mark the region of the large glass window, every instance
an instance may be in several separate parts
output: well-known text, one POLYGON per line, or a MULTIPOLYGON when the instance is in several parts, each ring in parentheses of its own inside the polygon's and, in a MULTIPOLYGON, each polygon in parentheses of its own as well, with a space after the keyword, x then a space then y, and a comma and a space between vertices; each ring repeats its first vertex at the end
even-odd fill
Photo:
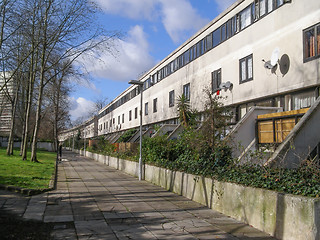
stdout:
POLYGON ((292 98, 292 106, 293 110, 297 110, 299 109, 311 107, 311 105, 315 102, 316 98, 316 96, 315 91, 308 91, 310 92, 305 92, 293 95, 292 98))
POLYGON ((303 33, 304 55, 304 61, 306 61, 311 60, 320 56, 320 24, 318 24, 306 30, 305 29, 303 33))
POLYGON ((267 5, 268 9, 267 8, 269 14, 272 10, 273 12, 273 0, 266 0, 268 1, 267 5))
POLYGON ((213 47, 218 46, 216 45, 220 44, 221 40, 221 31, 219 27, 218 29, 217 29, 212 33, 213 37, 213 47))
POLYGON ((190 59, 190 54, 188 49, 184 54, 184 56, 185 64, 189 63, 190 59))
POLYGON ((259 0, 259 13, 260 17, 265 15, 266 13, 266 6, 267 0, 259 0))
POLYGON ((240 67, 240 84, 247 81, 253 80, 253 60, 252 55, 250 55, 244 58, 240 59, 239 63, 240 67))
POLYGON ((205 52, 206 51, 207 51, 211 49, 212 47, 212 34, 209 34, 206 38, 205 52))
POLYGON ((190 83, 189 83, 183 86, 183 94, 188 102, 190 99, 190 83))
POLYGON ((245 28, 251 24, 252 22, 251 6, 249 6, 240 13, 240 28, 241 30, 245 28))
POLYGON ((227 32, 227 38, 229 38, 233 35, 232 30, 232 19, 231 19, 229 20, 228 20, 226 24, 227 32))
POLYGON ((212 93, 213 93, 220 89, 221 79, 221 69, 219 69, 212 72, 212 93))
POLYGON ((184 54, 183 54, 179 56, 178 59, 179 68, 182 68, 184 65, 184 54))
POLYGON ((278 7, 284 4, 284 1, 282 0, 277 0, 277 7, 278 7))
POLYGON ((223 24, 221 27, 221 42, 226 40, 226 35, 227 31, 226 28, 226 24, 223 24))

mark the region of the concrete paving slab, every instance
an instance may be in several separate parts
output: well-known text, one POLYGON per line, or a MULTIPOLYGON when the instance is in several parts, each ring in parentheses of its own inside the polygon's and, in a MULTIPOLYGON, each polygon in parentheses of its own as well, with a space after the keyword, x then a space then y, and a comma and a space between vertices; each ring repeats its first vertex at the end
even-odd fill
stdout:
POLYGON ((57 189, 51 192, 31 197, 24 197, 14 194, 0 191, 0 208, 10 210, 28 219, 35 219, 56 224, 52 234, 53 239, 166 239, 192 239, 259 240, 275 239, 249 226, 199 204, 146 182, 140 181, 128 175, 87 158, 82 157, 72 152, 63 152, 64 161, 58 163, 58 176, 57 189))
POLYGON ((95 235, 100 235, 109 234, 113 233, 111 229, 108 225, 104 220, 90 220, 86 221, 76 221, 74 222, 78 237, 79 236, 86 235, 86 236, 95 235))

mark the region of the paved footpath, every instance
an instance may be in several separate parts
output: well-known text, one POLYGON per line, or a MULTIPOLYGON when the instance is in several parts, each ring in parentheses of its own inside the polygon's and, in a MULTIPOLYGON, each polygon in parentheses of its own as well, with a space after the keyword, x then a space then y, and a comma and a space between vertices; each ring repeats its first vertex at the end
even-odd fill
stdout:
POLYGON ((275 239, 268 235, 251 227, 176 194, 169 192, 164 189, 144 181, 139 181, 133 177, 89 159, 67 151, 63 155, 63 160, 58 167, 58 175, 57 190, 31 197, 22 197, 13 193, 0 191, 0 208, 12 211, 26 219, 31 219, 55 223, 53 235, 54 239, 122 239, 187 239, 264 240, 275 239))

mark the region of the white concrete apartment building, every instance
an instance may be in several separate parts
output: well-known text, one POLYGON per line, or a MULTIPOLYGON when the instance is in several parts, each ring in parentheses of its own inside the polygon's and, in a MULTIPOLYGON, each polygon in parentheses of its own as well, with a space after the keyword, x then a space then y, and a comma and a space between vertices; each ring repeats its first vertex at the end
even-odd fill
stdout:
MULTIPOLYGON (((202 111, 205 99, 204 89, 209 88, 213 95, 218 94, 223 97, 223 105, 232 107, 234 114, 233 124, 238 123, 253 106, 272 107, 277 107, 283 111, 297 110, 310 107, 315 102, 319 95, 320 79, 320 0, 239 0, 222 13, 145 74, 138 80, 144 82, 143 101, 143 123, 145 127, 154 124, 178 124, 178 116, 175 98, 184 94, 190 101, 192 108, 202 111)), ((137 86, 132 85, 98 113, 98 136, 107 135, 139 126, 140 94, 137 86)))
POLYGON ((0 90, 3 86, 3 88, 0 92, 0 137, 5 137, 9 136, 12 118, 12 106, 9 97, 13 97, 14 93, 14 85, 12 81, 9 81, 6 85, 5 83, 5 79, 9 77, 4 75, 4 74, 5 73, 1 73, 0 78, 0 90))
MULTIPOLYGON (((143 125, 148 124, 169 122, 176 123, 177 115, 175 99, 184 92, 190 100, 191 106, 201 111, 203 107, 204 96, 203 89, 208 86, 214 95, 220 90, 220 96, 226 97, 223 104, 235 107, 236 120, 241 119, 251 106, 275 106, 282 107, 284 111, 309 107, 319 95, 320 75, 320 2, 316 0, 306 2, 302 0, 285 1, 261 0, 246 0, 237 2, 202 29, 195 35, 143 76, 140 80, 144 82, 143 105, 143 125), (268 69, 264 61, 270 61, 272 57, 277 59, 274 69, 268 69), (232 82, 232 89, 220 89, 221 83, 232 82)), ((138 87, 130 86, 107 106, 99 112, 98 133, 100 135, 115 131, 138 127, 140 106, 138 87)))

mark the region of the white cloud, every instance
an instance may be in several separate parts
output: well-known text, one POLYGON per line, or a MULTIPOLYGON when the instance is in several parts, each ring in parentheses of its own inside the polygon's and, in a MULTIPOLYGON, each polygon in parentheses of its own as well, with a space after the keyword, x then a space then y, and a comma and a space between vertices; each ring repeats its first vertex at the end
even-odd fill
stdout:
POLYGON ((91 73, 95 76, 101 78, 114 80, 119 81, 127 81, 133 78, 136 78, 143 72, 150 69, 155 63, 154 59, 153 59, 149 53, 149 44, 147 40, 147 37, 142 27, 137 25, 130 30, 126 39, 119 39, 115 41, 115 47, 118 51, 113 55, 108 52, 96 53, 94 57, 82 57, 78 60, 86 67, 87 71, 91 73))
POLYGON ((149 20, 156 16, 154 14, 156 13, 155 8, 157 1, 151 0, 95 0, 102 9, 104 12, 124 16, 133 19, 141 19, 145 18, 149 20))
POLYGON ((166 30, 171 38, 176 44, 184 40, 205 25, 209 20, 201 17, 188 1, 184 0, 177 0, 173 1, 169 0, 160 0, 162 4, 162 20, 166 30))
POLYGON ((218 6, 220 11, 224 11, 225 10, 235 2, 237 1, 235 0, 215 0, 215 1, 218 6))
POLYGON ((95 107, 94 102, 91 101, 84 98, 80 97, 76 99, 74 97, 70 97, 69 100, 70 104, 70 108, 69 112, 71 116, 71 120, 75 120, 79 118, 86 119, 90 117, 89 115, 93 110, 95 107))
POLYGON ((160 19, 170 37, 175 43, 179 43, 187 38, 206 24, 210 20, 202 18, 192 6, 189 0, 133 0, 95 0, 106 13, 116 14, 133 19, 145 19, 155 21, 160 19))

